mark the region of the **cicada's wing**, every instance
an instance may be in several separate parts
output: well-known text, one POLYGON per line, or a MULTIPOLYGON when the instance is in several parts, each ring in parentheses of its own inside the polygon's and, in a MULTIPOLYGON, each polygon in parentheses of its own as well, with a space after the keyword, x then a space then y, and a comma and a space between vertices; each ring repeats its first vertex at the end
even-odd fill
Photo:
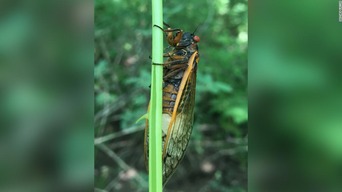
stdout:
POLYGON ((184 156, 191 135, 193 124, 194 112, 195 98, 196 76, 197 64, 199 60, 197 51, 189 58, 188 66, 184 73, 177 96, 174 108, 168 128, 166 137, 164 141, 163 154, 163 184, 165 185, 167 181, 174 172, 176 168, 184 156))
MULTIPOLYGON (((149 154, 149 125, 148 118, 147 118, 145 123, 146 125, 145 124, 144 140, 144 159, 146 161, 144 161, 147 172, 149 170, 148 166, 149 162, 148 164, 149 154)), ((149 106, 151 105, 148 105, 148 112, 146 113, 149 113, 149 106)))

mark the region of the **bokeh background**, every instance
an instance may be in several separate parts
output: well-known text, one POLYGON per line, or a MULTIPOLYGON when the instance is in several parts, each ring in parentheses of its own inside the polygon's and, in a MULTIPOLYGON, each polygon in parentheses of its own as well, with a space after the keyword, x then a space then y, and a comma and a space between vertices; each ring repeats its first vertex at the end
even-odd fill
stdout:
POLYGON ((94 51, 93 34, 93 1, 57 1, 53 0, 35 1, 5 1, 0 1, 0 191, 17 191, 34 192, 57 191, 93 191, 93 167, 94 163, 93 132, 93 64, 94 51))
POLYGON ((280 191, 308 191, 312 192, 321 191, 328 192, 342 190, 342 110, 341 104, 342 92, 341 86, 342 56, 341 52, 342 40, 342 23, 338 22, 339 12, 338 1, 294 1, 250 0, 249 5, 249 54, 248 58, 249 80, 249 137, 250 141, 248 171, 249 191, 271 192, 280 191))
MULTIPOLYGON (((198 71, 194 128, 189 146, 182 162, 166 186, 164 191, 232 191, 240 192, 247 191, 247 124, 248 120, 247 101, 247 20, 248 7, 246 0, 207 0, 187 1, 176 0, 172 1, 163 1, 164 13, 164 21, 173 27, 192 32, 198 27, 196 34, 202 39, 199 44, 200 60, 198 71)), ((128 1, 118 0, 95 0, 95 67, 94 71, 95 121, 95 188, 99 191, 148 191, 148 175, 144 166, 143 152, 144 122, 135 123, 138 118, 146 113, 150 91, 150 79, 151 61, 149 57, 151 53, 151 1, 132 0, 128 1)), ((164 41, 165 48, 167 43, 164 41)))

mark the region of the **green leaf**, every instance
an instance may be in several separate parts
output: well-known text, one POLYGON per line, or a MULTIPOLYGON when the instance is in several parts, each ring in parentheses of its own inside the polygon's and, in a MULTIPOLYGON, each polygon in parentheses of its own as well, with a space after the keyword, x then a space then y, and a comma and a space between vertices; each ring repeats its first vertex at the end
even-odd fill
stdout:
POLYGON ((103 60, 102 60, 98 63, 99 64, 95 66, 94 71, 94 77, 97 78, 101 77, 107 70, 108 65, 107 61, 103 60))

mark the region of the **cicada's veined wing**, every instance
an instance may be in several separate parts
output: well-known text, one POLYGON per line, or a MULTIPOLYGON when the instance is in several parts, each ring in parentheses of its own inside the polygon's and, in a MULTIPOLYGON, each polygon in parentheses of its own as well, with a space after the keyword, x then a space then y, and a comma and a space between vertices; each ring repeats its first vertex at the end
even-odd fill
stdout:
POLYGON ((181 82, 179 90, 173 111, 171 119, 169 122, 166 137, 164 142, 163 153, 163 182, 165 185, 167 181, 174 172, 179 163, 184 156, 191 135, 193 124, 194 111, 195 99, 196 75, 197 64, 199 60, 197 51, 190 58, 188 64, 188 68, 185 70, 183 78, 181 82))
MULTIPOLYGON (((149 169, 148 167, 149 151, 149 127, 148 120, 147 118, 145 122, 146 126, 145 124, 144 140, 144 158, 145 166, 148 172, 149 169)), ((148 105, 148 110, 147 110, 148 112, 146 113, 149 113, 149 106, 151 105, 148 105)))

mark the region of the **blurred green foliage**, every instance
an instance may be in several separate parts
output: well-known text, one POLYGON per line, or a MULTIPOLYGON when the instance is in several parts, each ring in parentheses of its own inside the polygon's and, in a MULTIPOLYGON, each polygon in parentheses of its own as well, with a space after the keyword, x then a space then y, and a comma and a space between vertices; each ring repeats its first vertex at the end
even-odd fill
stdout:
POLYGON ((249 38, 249 72, 250 132, 249 137, 253 148, 249 154, 249 189, 256 191, 341 191, 342 144, 341 77, 341 48, 342 42, 341 33, 342 25, 338 21, 338 1, 283 1, 262 0, 250 2, 249 38))
MULTIPOLYGON (((247 104, 247 0, 184 1, 176 0, 174 1, 164 1, 164 21, 174 27, 193 32, 198 27, 196 34, 202 39, 199 44, 200 60, 198 71, 194 129, 186 156, 166 187, 166 191, 170 190, 197 191, 247 191, 247 123, 248 119, 247 104)), ((146 187, 148 176, 144 167, 143 152, 143 133, 144 123, 135 124, 136 120, 146 112, 149 99, 149 93, 151 61, 149 57, 151 53, 151 5, 149 1, 95 0, 95 68, 94 72, 95 108, 95 141, 96 145, 95 160, 95 187, 109 191, 147 191, 146 187)))
POLYGON ((46 1, 2 1, 0 8, 1 13, 0 22, 0 125, 0 191, 25 191, 29 192, 50 191, 86 191, 93 187, 93 118, 93 77, 93 10, 92 1, 60 1, 48 0, 46 1))

